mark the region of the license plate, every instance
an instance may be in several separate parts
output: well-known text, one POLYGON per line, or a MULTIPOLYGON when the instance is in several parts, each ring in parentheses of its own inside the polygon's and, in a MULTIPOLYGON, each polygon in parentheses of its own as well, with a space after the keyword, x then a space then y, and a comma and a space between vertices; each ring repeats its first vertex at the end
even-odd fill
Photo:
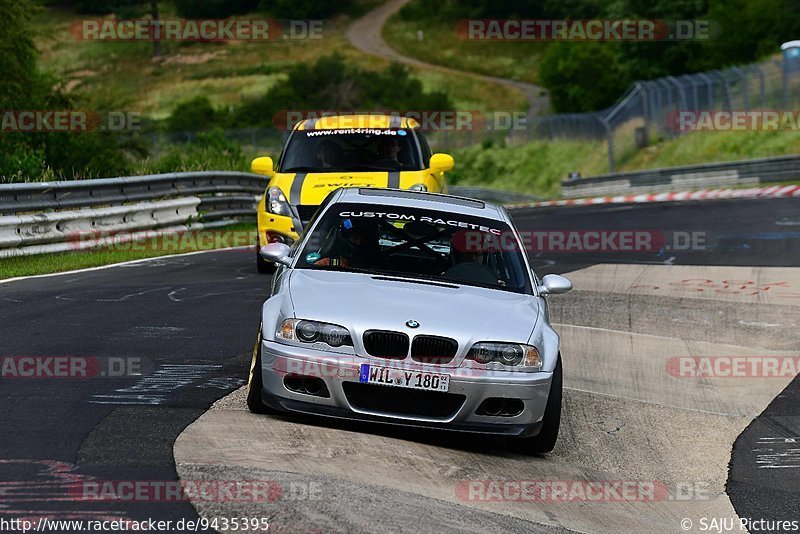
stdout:
POLYGON ((449 391, 449 383, 450 375, 392 368, 376 366, 369 364, 361 364, 360 369, 359 382, 364 383, 376 384, 421 390, 445 392, 449 391))

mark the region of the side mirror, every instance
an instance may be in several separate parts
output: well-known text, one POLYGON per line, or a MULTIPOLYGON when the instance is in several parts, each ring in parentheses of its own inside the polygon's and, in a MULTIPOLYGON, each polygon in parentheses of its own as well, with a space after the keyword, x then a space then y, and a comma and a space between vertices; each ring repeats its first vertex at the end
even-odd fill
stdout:
POLYGON ((454 168, 454 160, 452 156, 448 154, 442 153, 436 153, 431 156, 430 161, 430 168, 435 171, 442 172, 448 171, 454 168))
POLYGON ((271 243, 260 249, 260 254, 263 259, 267 261, 288 266, 291 264, 290 252, 291 250, 289 246, 283 243, 271 243))
POLYGON ((539 287, 539 293, 542 295, 554 295, 566 293, 573 288, 571 281, 561 275, 551 274, 543 277, 541 281, 541 285, 539 287))
POLYGON ((271 177, 275 174, 273 160, 269 157, 258 157, 252 161, 251 165, 251 169, 253 173, 271 177))

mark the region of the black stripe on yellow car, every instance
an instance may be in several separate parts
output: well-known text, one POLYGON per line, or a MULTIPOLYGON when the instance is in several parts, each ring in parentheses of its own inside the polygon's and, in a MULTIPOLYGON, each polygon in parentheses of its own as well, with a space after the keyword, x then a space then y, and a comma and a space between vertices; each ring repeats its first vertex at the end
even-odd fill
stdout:
POLYGON ((306 178, 308 173, 296 173, 291 186, 290 191, 290 195, 288 201, 292 204, 297 205, 301 203, 301 199, 302 189, 306 178))

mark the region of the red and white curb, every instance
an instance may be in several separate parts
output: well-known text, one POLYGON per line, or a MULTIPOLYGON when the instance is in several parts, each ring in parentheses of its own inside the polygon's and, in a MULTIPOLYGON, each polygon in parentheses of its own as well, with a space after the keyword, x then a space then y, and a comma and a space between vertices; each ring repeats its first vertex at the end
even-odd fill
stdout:
POLYGON ((698 191, 675 192, 654 194, 645 194, 622 196, 585 198, 543 201, 528 203, 511 203, 506 206, 512 208, 542 207, 551 206, 571 206, 605 204, 617 204, 663 202, 724 199, 735 198, 767 198, 800 197, 800 185, 789 185, 785 186, 774 186, 746 189, 721 189, 698 191))

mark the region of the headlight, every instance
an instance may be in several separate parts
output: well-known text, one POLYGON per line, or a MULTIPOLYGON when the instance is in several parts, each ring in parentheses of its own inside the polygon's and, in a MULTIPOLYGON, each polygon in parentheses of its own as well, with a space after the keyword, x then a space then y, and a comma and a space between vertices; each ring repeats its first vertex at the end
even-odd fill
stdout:
POLYGON ((332 324, 299 319, 286 319, 281 324, 276 333, 277 339, 290 342, 311 344, 318 343, 323 343, 331 347, 336 348, 343 346, 353 346, 353 342, 349 332, 346 328, 332 324))
POLYGON ((523 344, 502 343, 494 342, 480 342, 473 345, 466 358, 481 364, 487 365, 488 368, 496 367, 502 369, 497 365, 508 367, 521 367, 530 368, 537 371, 541 369, 542 363, 539 352, 534 346, 523 344))
POLYGON ((425 184, 419 183, 410 187, 409 190, 413 191, 422 192, 427 192, 428 190, 427 186, 425 184))
POLYGON ((266 210, 270 213, 285 216, 291 216, 291 212, 289 204, 280 188, 273 186, 268 189, 266 201, 266 210))

